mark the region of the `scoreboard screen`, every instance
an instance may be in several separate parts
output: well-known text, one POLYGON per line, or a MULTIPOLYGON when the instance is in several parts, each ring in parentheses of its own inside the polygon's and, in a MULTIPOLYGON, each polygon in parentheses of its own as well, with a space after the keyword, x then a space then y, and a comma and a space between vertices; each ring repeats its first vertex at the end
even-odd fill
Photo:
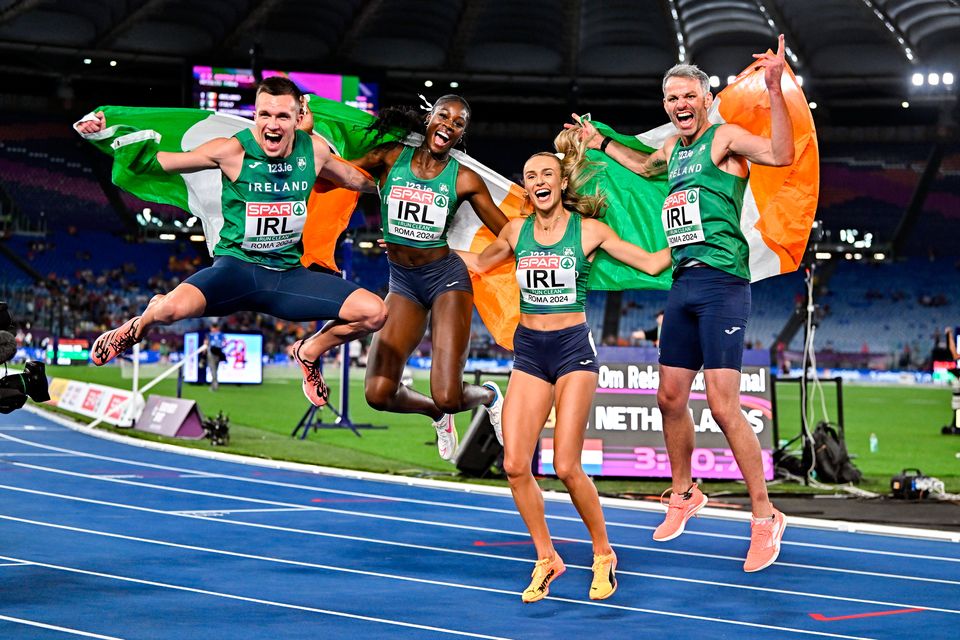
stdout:
MULTIPOLYGON (((194 106, 208 110, 221 112, 248 118, 253 118, 257 83, 252 69, 203 66, 193 66, 193 94, 194 106)), ((284 76, 290 79, 305 93, 310 93, 376 114, 378 107, 378 86, 374 83, 361 82, 357 76, 269 70, 263 70, 262 77, 284 76)))
POLYGON ((56 352, 56 362, 54 362, 54 347, 52 342, 46 347, 45 358, 47 364, 68 365, 75 364, 86 365, 89 359, 89 340, 81 339, 60 338, 58 342, 58 348, 56 352))

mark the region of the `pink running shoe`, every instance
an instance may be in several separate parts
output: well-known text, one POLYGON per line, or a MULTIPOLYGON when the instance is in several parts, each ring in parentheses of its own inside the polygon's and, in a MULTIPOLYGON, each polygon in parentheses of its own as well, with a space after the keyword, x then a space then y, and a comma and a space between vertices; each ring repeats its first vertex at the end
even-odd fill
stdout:
POLYGON ((325 382, 320 369, 320 364, 318 360, 306 360, 302 358, 299 353, 304 341, 300 340, 293 345, 293 351, 296 362, 300 365, 303 373, 304 379, 302 383, 302 389, 305 396, 313 405, 319 407, 326 404, 329 393, 329 389, 325 382))
POLYGON ((97 366, 101 366, 112 360, 129 349, 135 344, 141 341, 141 337, 137 335, 141 317, 137 316, 127 321, 118 328, 104 333, 95 340, 91 352, 91 361, 97 366))
POLYGON ((780 552, 781 542, 786 526, 786 517, 779 511, 773 508, 773 518, 751 518, 751 541, 744 566, 744 572, 754 572, 762 570, 775 562, 780 552))
MULTIPOLYGON (((663 542, 671 540, 683 533, 688 520, 707 504, 708 498, 700 490, 697 484, 693 484, 685 493, 672 493, 667 506, 667 513, 664 521, 658 526, 653 535, 654 541, 663 542)), ((661 496, 662 503, 664 496, 672 489, 667 489, 661 496)))

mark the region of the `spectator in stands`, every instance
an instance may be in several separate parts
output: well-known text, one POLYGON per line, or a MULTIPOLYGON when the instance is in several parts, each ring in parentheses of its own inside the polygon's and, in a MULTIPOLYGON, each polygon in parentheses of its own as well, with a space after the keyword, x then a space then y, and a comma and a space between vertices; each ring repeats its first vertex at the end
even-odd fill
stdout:
POLYGON ((699 371, 703 367, 709 405, 732 450, 746 483, 752 502, 751 543, 743 569, 749 572, 763 569, 776 561, 786 521, 770 502, 765 482, 759 441, 742 413, 739 398, 744 334, 750 312, 749 246, 740 232, 740 216, 750 165, 788 166, 794 162, 793 127, 781 89, 785 44, 780 34, 777 53, 754 54, 756 67, 762 68, 770 104, 771 128, 769 137, 755 135, 736 125, 710 123, 707 112, 713 101, 708 76, 694 65, 678 65, 666 72, 662 86, 664 107, 679 135, 668 138, 662 148, 650 154, 640 153, 601 135, 589 121, 574 117, 588 146, 605 152, 614 160, 641 175, 667 174, 670 193, 697 191, 698 197, 684 208, 683 221, 678 216, 666 229, 673 256, 673 285, 669 293, 660 345, 660 380, 657 402, 663 416, 663 431, 671 466, 672 484, 666 519, 654 532, 655 541, 668 541, 683 533, 686 521, 708 502, 692 479, 691 460, 695 442, 694 426, 688 406, 691 387, 699 371))
POLYGON ((659 346, 659 338, 664 316, 664 310, 660 309, 656 314, 655 319, 655 325, 647 329, 634 331, 631 337, 635 340, 646 340, 652 342, 654 346, 659 346))
MULTIPOLYGON (((147 175, 168 172, 180 173, 217 168, 225 177, 221 207, 225 219, 212 267, 197 272, 166 295, 155 296, 141 316, 136 316, 94 341, 91 360, 100 366, 132 347, 152 324, 167 324, 186 318, 225 316, 240 310, 250 310, 299 321, 331 319, 317 334, 297 344, 293 354, 304 371, 303 392, 314 406, 325 405, 328 391, 318 363, 323 353, 341 344, 380 329, 387 316, 382 299, 336 276, 309 271, 300 264, 301 240, 306 201, 318 176, 344 187, 373 192, 377 187, 361 171, 347 163, 335 161, 325 140, 297 130, 305 108, 300 89, 286 77, 270 77, 260 83, 255 100, 255 128, 242 130, 231 138, 216 138, 188 152, 157 152, 155 139, 144 139, 130 144, 143 145, 133 168, 147 175)), ((81 135, 95 135, 107 128, 103 112, 76 125, 81 135)))

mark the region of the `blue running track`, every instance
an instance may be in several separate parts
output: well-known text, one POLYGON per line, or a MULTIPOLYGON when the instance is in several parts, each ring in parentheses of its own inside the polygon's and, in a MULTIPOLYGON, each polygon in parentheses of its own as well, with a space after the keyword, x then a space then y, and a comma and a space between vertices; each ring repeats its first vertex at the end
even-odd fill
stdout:
POLYGON ((960 538, 905 530, 898 536, 840 531, 827 523, 791 519, 778 563, 761 573, 744 574, 742 564, 748 542, 748 524, 740 517, 712 513, 691 522, 684 536, 662 545, 651 541, 651 533, 663 514, 649 506, 613 501, 605 506, 612 541, 619 557, 619 591, 606 602, 589 601, 591 549, 585 528, 566 499, 547 500, 549 524, 568 567, 544 601, 526 606, 519 600, 533 567, 534 551, 508 492, 496 489, 300 468, 206 454, 204 458, 115 436, 94 436, 45 416, 22 411, 0 418, 0 638, 40 640, 71 637, 148 639, 441 638, 591 639, 640 637, 679 639, 888 638, 960 638, 960 538))

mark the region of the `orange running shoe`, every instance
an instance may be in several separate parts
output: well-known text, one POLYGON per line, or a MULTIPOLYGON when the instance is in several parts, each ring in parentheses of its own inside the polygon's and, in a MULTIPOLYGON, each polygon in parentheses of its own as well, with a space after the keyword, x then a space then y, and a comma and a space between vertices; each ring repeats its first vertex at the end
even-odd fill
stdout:
POLYGON ((329 394, 329 390, 321 373, 319 360, 306 360, 302 358, 299 353, 304 341, 300 340, 293 345, 293 351, 296 361, 301 367, 303 373, 304 379, 302 383, 302 389, 305 396, 313 405, 318 407, 326 405, 329 394))
POLYGON ((523 603, 530 603, 539 601, 549 594, 549 587, 553 580, 554 580, 565 572, 565 566, 559 555, 555 552, 553 558, 542 559, 537 561, 533 570, 531 582, 521 595, 523 603))
POLYGON ((768 518, 751 518, 751 541, 744 566, 744 572, 754 572, 762 570, 775 562, 780 552, 781 542, 786 526, 786 517, 779 511, 773 508, 773 516, 768 518))
POLYGON ((612 552, 604 555, 596 554, 593 557, 593 566, 592 564, 593 578, 589 593, 590 600, 603 600, 613 595, 617 588, 617 581, 615 575, 615 571, 617 564, 617 558, 616 553, 612 552))
MULTIPOLYGON (((670 541, 683 533, 688 520, 707 504, 708 498, 700 490, 697 484, 693 484, 685 493, 672 493, 667 506, 667 513, 664 521, 658 526, 653 534, 653 540, 660 542, 670 541)), ((668 489, 661 495, 661 504, 664 496, 672 489, 668 489)))
POLYGON ((130 319, 116 329, 105 332, 95 340, 91 352, 90 359, 97 366, 101 366, 112 360, 129 349, 135 344, 141 341, 141 337, 137 335, 141 317, 137 316, 130 319))

